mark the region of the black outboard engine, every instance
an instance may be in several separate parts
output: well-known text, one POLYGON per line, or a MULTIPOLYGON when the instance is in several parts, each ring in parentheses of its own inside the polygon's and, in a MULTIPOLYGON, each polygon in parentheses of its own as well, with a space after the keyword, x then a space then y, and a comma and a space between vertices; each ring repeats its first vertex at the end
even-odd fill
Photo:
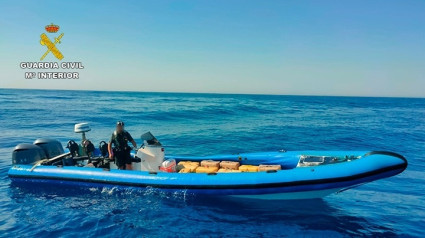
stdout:
POLYGON ((47 156, 42 148, 36 145, 32 144, 20 144, 15 147, 15 148, 12 154, 12 163, 15 164, 34 164, 39 161, 45 159, 47 159, 47 156))
POLYGON ((56 156, 64 154, 64 150, 61 143, 57 140, 51 139, 36 139, 33 144, 38 146, 42 148, 44 151, 47 157, 50 158, 56 157, 56 156))

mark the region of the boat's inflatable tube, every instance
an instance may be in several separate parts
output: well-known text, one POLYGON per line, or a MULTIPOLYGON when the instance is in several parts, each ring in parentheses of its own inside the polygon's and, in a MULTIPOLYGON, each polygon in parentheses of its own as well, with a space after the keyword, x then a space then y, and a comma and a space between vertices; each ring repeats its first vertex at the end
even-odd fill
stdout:
POLYGON ((375 180, 392 176, 402 172, 407 166, 407 160, 402 156, 392 152, 336 151, 293 151, 291 152, 272 152, 232 155, 222 155, 207 157, 190 157, 168 156, 168 158, 174 158, 178 160, 201 160, 205 159, 226 160, 235 160, 249 164, 262 163, 279 164, 283 165, 283 170, 275 171, 251 173, 214 173, 210 174, 192 173, 185 174, 177 173, 113 170, 95 168, 68 166, 49 166, 41 165, 34 168, 30 165, 14 165, 9 171, 8 176, 15 181, 30 181, 54 183, 60 182, 73 183, 86 183, 91 186, 108 184, 113 185, 139 187, 151 187, 169 191, 184 190, 190 193, 201 194, 249 196, 257 197, 259 195, 309 193, 306 198, 319 197, 329 193, 345 189, 375 180), (360 155, 358 159, 345 162, 307 167, 297 167, 300 156, 307 154, 318 154, 327 156, 360 155))

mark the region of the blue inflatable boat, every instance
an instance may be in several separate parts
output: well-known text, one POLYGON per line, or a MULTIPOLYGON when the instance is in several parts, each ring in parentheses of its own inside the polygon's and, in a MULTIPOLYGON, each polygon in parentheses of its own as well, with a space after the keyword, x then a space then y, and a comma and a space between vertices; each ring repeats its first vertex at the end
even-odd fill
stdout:
POLYGON ((145 144, 133 154, 133 170, 118 170, 112 161, 109 161, 104 142, 100 144, 99 148, 94 148, 90 141, 86 140, 84 134, 82 144, 77 146, 75 142, 69 141, 67 150, 63 149, 61 143, 55 140, 47 139, 40 139, 31 144, 21 144, 16 147, 13 153, 13 165, 8 173, 13 182, 35 183, 56 183, 80 186, 83 184, 90 187, 101 186, 125 186, 147 188, 155 188, 165 191, 173 192, 182 190, 188 193, 213 195, 234 196, 259 199, 301 199, 320 198, 329 194, 343 191, 366 183, 396 175, 404 171, 407 166, 407 160, 402 156, 393 152, 381 151, 287 151, 248 153, 229 155, 219 155, 202 157, 180 156, 165 156, 163 147, 149 132, 142 136, 145 144), (198 168, 191 170, 186 164, 191 164, 198 168), (219 168, 224 164, 232 168, 219 168))

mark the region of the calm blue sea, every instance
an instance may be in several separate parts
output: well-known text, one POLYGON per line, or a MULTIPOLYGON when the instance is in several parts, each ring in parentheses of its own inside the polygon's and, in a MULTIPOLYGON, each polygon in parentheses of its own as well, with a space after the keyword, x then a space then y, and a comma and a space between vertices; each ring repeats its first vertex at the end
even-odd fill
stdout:
POLYGON ((223 237, 276 237, 291 236, 336 237, 369 236, 394 237, 400 236, 425 237, 425 99, 392 98, 339 97, 195 94, 115 92, 24 90, 0 89, 0 237, 89 237, 106 235, 116 237, 195 237, 200 236, 223 237), (186 155, 265 151, 314 149, 323 150, 388 150, 403 154, 410 161, 407 170, 398 176, 374 182, 321 200, 268 202, 236 199, 197 197, 183 192, 168 194, 149 189, 145 190, 89 189, 61 189, 45 187, 12 187, 6 173, 11 165, 11 152, 17 143, 32 143, 36 138, 49 137, 58 139, 64 144, 70 139, 79 139, 80 135, 73 133, 74 123, 89 122, 93 130, 87 136, 95 143, 109 139, 117 120, 125 121, 127 130, 136 137, 149 130, 166 146, 166 153, 186 155))

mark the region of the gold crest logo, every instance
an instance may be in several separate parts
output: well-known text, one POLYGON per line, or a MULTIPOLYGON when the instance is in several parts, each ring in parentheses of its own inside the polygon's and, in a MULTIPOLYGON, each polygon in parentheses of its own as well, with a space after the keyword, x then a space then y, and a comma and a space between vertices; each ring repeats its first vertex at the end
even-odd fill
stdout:
MULTIPOLYGON (((53 52, 52 53, 57 59, 62 60, 64 57, 61 52, 57 49, 56 44, 59 43, 59 45, 64 34, 65 33, 61 33, 58 37, 55 37, 53 42, 50 40, 48 36, 44 33, 42 33, 40 37, 41 37, 40 43, 41 45, 45 45, 47 48, 47 50, 41 58, 41 61, 46 57, 49 52, 53 52)), ((45 28, 48 33, 55 33, 59 30, 59 26, 55 25, 51 24, 52 25, 47 25, 45 28)))

